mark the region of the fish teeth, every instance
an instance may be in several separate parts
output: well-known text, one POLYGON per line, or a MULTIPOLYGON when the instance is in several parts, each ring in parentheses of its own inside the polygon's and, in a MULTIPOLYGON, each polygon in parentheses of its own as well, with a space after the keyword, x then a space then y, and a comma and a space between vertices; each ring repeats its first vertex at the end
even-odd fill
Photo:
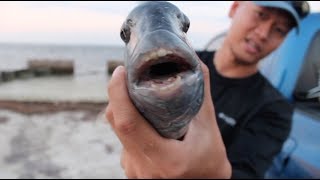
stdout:
POLYGON ((168 85, 160 88, 161 91, 165 91, 169 90, 175 86, 177 84, 174 83, 172 83, 168 85))
MULTIPOLYGON (((181 82, 181 76, 177 76, 175 81, 172 83, 166 86, 160 88, 161 91, 168 91, 175 88, 175 87, 179 86, 179 85, 181 82)), ((167 80, 169 81, 173 79, 173 78, 172 77, 167 80)))
POLYGON ((181 75, 180 77, 178 74, 177 79, 176 81, 180 83, 181 81, 181 75))
POLYGON ((177 76, 176 78, 171 77, 166 81, 173 81, 173 82, 167 85, 159 85, 155 83, 152 82, 151 84, 151 88, 161 90, 159 91, 165 92, 163 91, 168 91, 172 90, 181 84, 181 76, 177 76))
POLYGON ((158 58, 158 56, 157 52, 152 52, 149 56, 149 60, 158 58))
POLYGON ((157 53, 158 57, 162 57, 167 55, 167 51, 164 49, 159 49, 157 53))
POLYGON ((173 54, 173 52, 168 50, 166 50, 162 48, 159 49, 159 50, 152 52, 147 56, 145 57, 144 61, 147 62, 153 59, 157 59, 158 58, 163 57, 169 54, 173 54))
POLYGON ((172 82, 175 78, 171 77, 166 81, 172 82))

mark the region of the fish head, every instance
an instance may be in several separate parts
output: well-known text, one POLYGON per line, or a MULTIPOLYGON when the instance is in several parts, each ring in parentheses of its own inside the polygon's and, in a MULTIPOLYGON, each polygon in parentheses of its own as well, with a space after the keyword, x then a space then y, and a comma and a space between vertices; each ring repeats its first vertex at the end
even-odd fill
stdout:
POLYGON ((203 85, 203 75, 201 69, 200 61, 194 50, 188 41, 186 34, 190 26, 190 22, 187 16, 174 5, 168 2, 146 2, 133 9, 123 24, 121 30, 120 35, 126 46, 125 64, 127 71, 127 81, 129 94, 133 102, 140 112, 155 128, 164 137, 176 139, 181 138, 187 131, 188 125, 191 120, 199 110, 203 101, 203 85))

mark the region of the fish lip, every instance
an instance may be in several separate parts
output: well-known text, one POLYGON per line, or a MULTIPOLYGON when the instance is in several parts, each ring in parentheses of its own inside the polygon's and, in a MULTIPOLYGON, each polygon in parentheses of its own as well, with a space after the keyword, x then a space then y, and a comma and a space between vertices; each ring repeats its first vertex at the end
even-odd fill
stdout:
POLYGON ((192 74, 197 71, 198 65, 197 59, 190 52, 185 50, 176 49, 156 48, 158 49, 151 50, 145 53, 141 54, 132 62, 136 62, 133 68, 137 70, 132 74, 132 80, 134 89, 147 89, 157 95, 165 97, 171 95, 180 89, 183 83, 188 77, 188 75, 192 74), (158 65, 168 63, 174 64, 178 68, 180 72, 174 72, 172 75, 168 74, 164 79, 160 80, 153 79, 148 73, 150 72, 152 67, 158 65), (159 53, 164 56, 154 56, 159 53), (169 82, 170 78, 173 79, 172 82, 169 82), (159 84, 155 83, 158 81, 159 84), (165 89, 167 91, 162 91, 165 89))

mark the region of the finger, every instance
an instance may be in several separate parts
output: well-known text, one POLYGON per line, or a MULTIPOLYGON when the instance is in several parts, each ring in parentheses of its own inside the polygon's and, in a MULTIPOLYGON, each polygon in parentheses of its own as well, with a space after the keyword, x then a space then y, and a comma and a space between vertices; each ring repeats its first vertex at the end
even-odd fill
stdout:
POLYGON ((126 167, 127 153, 125 149, 123 149, 121 154, 121 158, 120 162, 122 169, 125 169, 126 167))
POLYGON ((114 119, 113 114, 111 108, 111 107, 109 104, 106 109, 106 120, 111 124, 113 124, 114 119))
POLYGON ((135 107, 132 103, 130 98, 128 94, 126 83, 126 74, 125 70, 123 66, 119 66, 114 72, 111 79, 109 83, 108 92, 114 120, 115 121, 111 124, 120 140, 126 150, 131 151, 138 149, 143 149, 144 151, 148 151, 152 152, 155 148, 159 148, 158 147, 157 143, 161 141, 162 138, 160 136, 153 128, 139 113, 135 107))

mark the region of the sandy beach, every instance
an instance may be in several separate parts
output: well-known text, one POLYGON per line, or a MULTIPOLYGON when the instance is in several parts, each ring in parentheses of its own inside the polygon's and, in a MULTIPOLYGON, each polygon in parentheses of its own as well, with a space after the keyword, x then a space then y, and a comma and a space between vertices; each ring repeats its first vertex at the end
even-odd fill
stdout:
POLYGON ((0 142, 1 146, 0 151, 0 178, 30 178, 34 179, 43 178, 82 178, 125 178, 120 165, 120 161, 121 145, 104 116, 105 108, 106 104, 74 103, 42 103, 18 102, 0 101, 0 142))
POLYGON ((91 178, 98 179, 125 178, 120 165, 121 144, 105 119, 105 110, 108 100, 106 89, 109 78, 107 73, 106 65, 109 59, 120 59, 123 55, 123 48, 110 46, 65 46, 21 44, 0 44, 0 72, 13 71, 26 68, 29 59, 48 59, 59 60, 72 59, 74 63, 74 74, 66 76, 56 76, 34 77, 15 79, 8 81, 0 81, 0 179, 8 178, 13 179, 19 178, 38 179, 42 178, 51 179, 84 179, 91 178))

